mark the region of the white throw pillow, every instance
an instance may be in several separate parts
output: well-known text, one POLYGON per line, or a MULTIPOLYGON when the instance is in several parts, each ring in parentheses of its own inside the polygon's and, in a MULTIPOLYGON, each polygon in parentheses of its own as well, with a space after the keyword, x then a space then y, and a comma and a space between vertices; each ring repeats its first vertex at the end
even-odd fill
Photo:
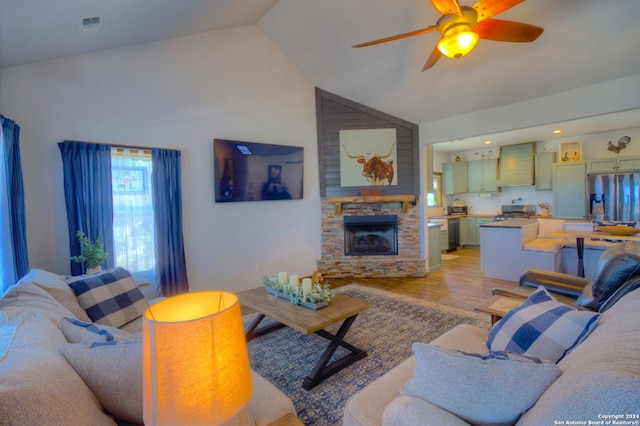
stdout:
POLYGON ((413 343, 413 349, 416 359, 416 367, 413 375, 399 394, 420 398, 454 414, 472 424, 503 425, 515 423, 521 414, 535 404, 540 395, 561 375, 561 369, 556 365, 539 359, 501 352, 477 354, 472 354, 444 349, 429 344, 413 343))
POLYGON ((119 419, 138 424, 143 424, 142 368, 142 343, 141 339, 96 343, 92 345, 66 343, 61 346, 61 351, 68 361, 79 375, 95 393, 103 407, 119 419))
POLYGON ((554 362, 558 362, 572 349, 585 339, 594 328, 601 314, 589 311, 581 311, 556 301, 544 287, 540 286, 518 307, 510 311, 492 327, 488 334, 487 345, 491 351, 505 351, 537 357, 554 362))
POLYGON ((119 267, 94 274, 70 278, 67 282, 75 293, 79 303, 93 322, 114 327, 119 327, 141 316, 149 306, 146 300, 128 271, 122 268, 119 267))

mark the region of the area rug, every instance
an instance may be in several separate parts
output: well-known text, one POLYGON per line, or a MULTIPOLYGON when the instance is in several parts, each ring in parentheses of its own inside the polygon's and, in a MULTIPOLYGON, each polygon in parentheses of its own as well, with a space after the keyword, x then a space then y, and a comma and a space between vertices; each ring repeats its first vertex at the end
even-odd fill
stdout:
POLYGON ((459 257, 458 255, 444 254, 441 255, 441 260, 451 260, 459 257))
MULTIPOLYGON (((307 392, 301 386, 304 378, 308 375, 329 341, 314 334, 305 335, 291 329, 283 328, 248 342, 249 355, 252 368, 270 381, 291 398, 301 421, 306 425, 340 425, 345 404, 349 397, 372 381, 412 355, 411 344, 417 341, 429 342, 458 324, 466 323, 486 328, 490 326, 489 316, 447 307, 427 301, 357 284, 352 284, 336 289, 341 293, 370 302, 373 307, 359 314, 346 336, 346 341, 368 352, 367 357, 354 363, 307 392)), ((249 324, 256 314, 249 314, 244 317, 245 325, 249 324)), ((339 324, 326 329, 334 334, 339 324)), ((344 354, 341 347, 335 356, 344 354)))

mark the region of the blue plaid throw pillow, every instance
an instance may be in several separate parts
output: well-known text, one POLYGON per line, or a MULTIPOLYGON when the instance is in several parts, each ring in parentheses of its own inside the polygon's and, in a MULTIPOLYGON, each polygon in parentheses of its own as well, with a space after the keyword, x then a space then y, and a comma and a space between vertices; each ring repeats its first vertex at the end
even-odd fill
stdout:
POLYGON ((69 286, 74 290, 77 300, 92 321, 98 324, 119 327, 141 316, 148 307, 148 303, 138 288, 130 273, 121 267, 94 274, 71 278, 68 282, 69 286))
POLYGON ((594 328, 600 316, 597 312, 580 311, 556 301, 547 291, 544 287, 540 286, 537 290, 528 297, 522 305, 510 311, 489 331, 487 345, 491 351, 503 351, 526 355, 549 360, 557 363, 572 349, 585 339, 594 328))

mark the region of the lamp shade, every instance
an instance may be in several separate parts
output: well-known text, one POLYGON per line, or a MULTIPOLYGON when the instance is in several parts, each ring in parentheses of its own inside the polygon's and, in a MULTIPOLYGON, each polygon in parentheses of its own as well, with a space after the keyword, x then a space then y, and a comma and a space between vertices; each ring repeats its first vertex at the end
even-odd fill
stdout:
POLYGON ((469 25, 465 24, 457 24, 446 31, 445 35, 439 42, 437 46, 443 55, 452 58, 459 58, 469 53, 476 45, 479 39, 479 35, 471 30, 469 25))
POLYGON ((146 425, 193 425, 218 424, 227 420, 239 412, 249 399, 252 391, 249 361, 238 298, 232 293, 208 291, 189 293, 171 297, 148 308, 143 317, 143 417, 146 425))

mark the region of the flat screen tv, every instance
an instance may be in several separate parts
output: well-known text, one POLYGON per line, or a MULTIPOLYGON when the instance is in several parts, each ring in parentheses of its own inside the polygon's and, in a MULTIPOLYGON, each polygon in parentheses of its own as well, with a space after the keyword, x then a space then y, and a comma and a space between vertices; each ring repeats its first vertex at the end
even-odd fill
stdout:
POLYGON ((303 160, 304 148, 300 147, 218 139, 213 139, 214 155, 214 174, 215 202, 269 201, 274 200, 295 200, 303 198, 303 160))

